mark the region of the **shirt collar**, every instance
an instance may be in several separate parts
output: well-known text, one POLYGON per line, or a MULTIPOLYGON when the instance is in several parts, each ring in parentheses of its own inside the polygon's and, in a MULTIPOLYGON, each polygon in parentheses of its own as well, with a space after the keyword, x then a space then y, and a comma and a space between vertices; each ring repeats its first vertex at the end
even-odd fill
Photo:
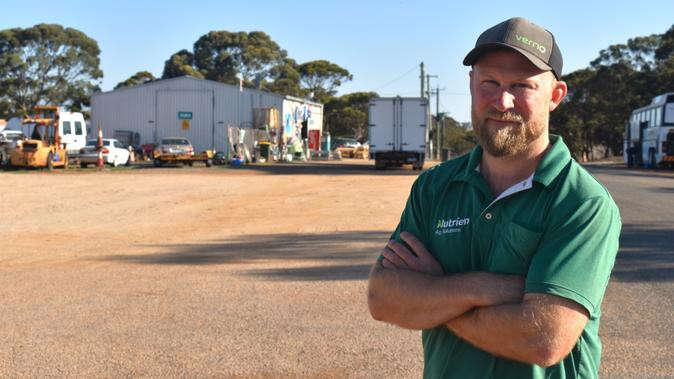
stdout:
POLYGON ((549 186, 552 182, 568 164, 571 160, 571 155, 561 136, 550 134, 550 148, 543 157, 536 168, 533 180, 545 186, 549 186))
POLYGON ((460 174, 455 177, 455 180, 469 181, 471 176, 472 176, 479 172, 479 165, 481 161, 482 153, 482 148, 480 145, 476 145, 469 154, 467 166, 462 170, 460 174))
MULTIPOLYGON (((545 154, 538 165, 533 176, 533 181, 537 182, 547 187, 557 176, 568 163, 571 159, 571 155, 561 136, 551 134, 549 135, 551 147, 545 154)), ((455 177, 455 180, 471 181, 471 177, 474 177, 477 173, 479 176, 479 166, 481 161, 483 150, 481 146, 477 144, 470 153, 467 164, 460 174, 455 177)))

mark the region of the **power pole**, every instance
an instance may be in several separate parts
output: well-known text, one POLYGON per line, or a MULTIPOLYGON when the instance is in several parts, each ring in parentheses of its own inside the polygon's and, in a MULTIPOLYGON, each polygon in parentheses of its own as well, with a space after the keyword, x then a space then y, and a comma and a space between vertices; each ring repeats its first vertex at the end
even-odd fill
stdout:
MULTIPOLYGON (((427 114, 427 118, 428 122, 427 125, 432 126, 432 120, 430 111, 431 91, 430 82, 430 78, 438 78, 438 75, 434 75, 426 74, 426 92, 425 97, 428 101, 429 104, 427 114)), ((439 158, 438 147, 437 142, 431 144, 434 147, 430 153, 429 158, 434 158, 432 157, 439 158)), ((436 134, 435 139, 437 141, 437 130, 435 130, 436 134)))
POLYGON ((442 150, 441 152, 442 137, 444 125, 439 118, 439 92, 446 89, 444 88, 435 87, 436 105, 436 135, 437 145, 436 143, 437 149, 437 157, 439 161, 441 158, 442 150))
POLYGON ((425 76, 424 73, 424 64, 422 61, 420 64, 420 74, 421 92, 420 97, 422 97, 422 99, 425 95, 425 87, 424 80, 425 76))
MULTIPOLYGON (((427 99, 430 101, 430 97, 427 96, 427 90, 426 84, 427 76, 425 75, 424 64, 422 61, 420 64, 420 97, 427 99)), ((428 139, 426 149, 426 156, 430 158, 433 153, 433 140, 426 138, 428 139)), ((427 110, 426 118, 427 132, 426 136, 428 137, 428 131, 430 131, 430 122, 429 111, 427 110)))

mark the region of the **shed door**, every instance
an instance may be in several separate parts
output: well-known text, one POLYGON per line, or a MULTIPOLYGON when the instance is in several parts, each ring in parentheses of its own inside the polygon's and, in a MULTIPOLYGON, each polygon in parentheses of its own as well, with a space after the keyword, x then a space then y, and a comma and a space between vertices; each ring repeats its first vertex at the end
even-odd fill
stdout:
POLYGON ((184 137, 190 140, 196 152, 200 152, 212 148, 214 144, 213 137, 214 125, 213 120, 213 92, 209 91, 185 90, 162 90, 157 92, 157 111, 156 136, 157 142, 166 137, 184 137))

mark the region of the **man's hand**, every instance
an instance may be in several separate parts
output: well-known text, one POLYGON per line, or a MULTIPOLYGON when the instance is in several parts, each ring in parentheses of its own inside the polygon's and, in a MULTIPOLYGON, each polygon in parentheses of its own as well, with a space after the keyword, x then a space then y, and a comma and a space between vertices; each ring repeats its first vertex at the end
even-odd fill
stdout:
POLYGON ((384 258, 382 262, 382 267, 390 269, 405 269, 436 276, 440 276, 444 274, 442 267, 438 262, 419 240, 413 234, 406 232, 401 232, 400 237, 412 250, 412 252, 402 244, 391 239, 381 253, 384 258))

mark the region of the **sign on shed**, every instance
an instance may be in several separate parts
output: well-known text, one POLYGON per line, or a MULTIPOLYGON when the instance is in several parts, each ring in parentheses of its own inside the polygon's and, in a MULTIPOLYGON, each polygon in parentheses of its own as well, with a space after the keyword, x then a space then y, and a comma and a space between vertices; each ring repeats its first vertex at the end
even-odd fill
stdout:
POLYGON ((191 120, 193 115, 193 113, 191 112, 180 111, 179 113, 178 111, 178 119, 185 120, 191 120))

